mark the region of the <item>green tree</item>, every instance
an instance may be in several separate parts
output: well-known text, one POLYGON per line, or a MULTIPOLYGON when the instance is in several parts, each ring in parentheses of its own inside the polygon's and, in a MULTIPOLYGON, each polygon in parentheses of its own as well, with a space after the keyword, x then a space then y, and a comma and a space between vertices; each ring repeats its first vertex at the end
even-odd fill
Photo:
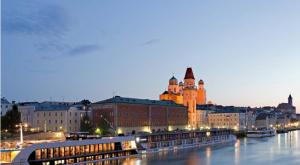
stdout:
POLYGON ((1 128, 2 130, 6 129, 11 132, 15 131, 17 129, 16 126, 17 124, 21 123, 21 115, 19 111, 18 110, 17 104, 16 106, 15 103, 12 107, 12 109, 6 112, 6 114, 2 117, 1 118, 1 128))
POLYGON ((97 126, 96 125, 96 130, 99 128, 101 130, 101 134, 104 135, 113 135, 115 134, 114 131, 105 119, 105 117, 101 117, 99 122, 97 126))
POLYGON ((87 111, 83 116, 81 120, 80 131, 85 132, 93 133, 93 127, 89 117, 87 113, 87 111))

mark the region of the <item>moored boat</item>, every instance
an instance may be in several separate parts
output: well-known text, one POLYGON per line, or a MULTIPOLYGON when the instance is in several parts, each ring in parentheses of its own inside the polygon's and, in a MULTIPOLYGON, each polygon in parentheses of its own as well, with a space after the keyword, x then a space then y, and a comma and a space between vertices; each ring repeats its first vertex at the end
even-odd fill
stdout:
POLYGON ((269 129, 264 129, 266 130, 262 130, 248 131, 247 133, 247 137, 252 138, 257 138, 268 137, 275 136, 275 130, 269 129))
POLYGON ((15 158, 12 163, 13 164, 45 165, 68 164, 78 164, 92 162, 96 162, 108 160, 124 158, 137 155, 138 154, 135 139, 135 137, 131 136, 125 137, 113 137, 109 138, 75 141, 68 141, 60 142, 46 143, 34 144, 22 150, 15 158))
POLYGON ((236 137, 231 130, 223 129, 224 130, 215 129, 211 129, 213 130, 186 131, 158 132, 149 134, 137 135, 136 138, 138 148, 140 153, 159 152, 159 151, 172 150, 188 148, 200 147, 204 146, 222 144, 228 143, 236 141, 236 137))

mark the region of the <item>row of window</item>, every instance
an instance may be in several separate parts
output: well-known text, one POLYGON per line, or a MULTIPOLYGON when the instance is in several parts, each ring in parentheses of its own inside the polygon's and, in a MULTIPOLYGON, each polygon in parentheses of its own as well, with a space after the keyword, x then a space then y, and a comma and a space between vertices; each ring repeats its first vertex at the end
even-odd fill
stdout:
MULTIPOLYGON (((48 120, 48 124, 51 124, 53 122, 50 120, 48 120)), ((58 120, 55 120, 55 124, 58 124, 58 120)), ((60 120, 60 124, 63 124, 63 120, 60 120)), ((76 118, 74 121, 75 125, 77 122, 76 118)), ((72 120, 69 120, 69 123, 72 124, 72 120)), ((39 124, 39 122, 41 121, 37 120, 37 124, 39 124)), ((44 120, 43 124, 45 122, 44 120)))
MULTIPOLYGON (((124 152, 123 152, 107 154, 91 156, 82 157, 74 158, 59 160, 54 161, 54 165, 65 164, 71 164, 79 162, 89 161, 105 159, 124 156, 129 156, 131 153, 128 151, 124 152)), ((98 162, 97 165, 98 163, 103 164, 108 164, 106 165, 113 164, 117 164, 117 160, 112 160, 110 161, 98 162)), ((49 165, 52 163, 48 162, 43 162, 42 165, 49 165)))
MULTIPOLYGON (((48 116, 51 116, 52 112, 48 112, 48 116)), ((39 117, 40 113, 41 112, 37 112, 37 117, 39 117)), ((46 116, 46 112, 43 112, 43 116, 45 117, 46 116)), ((55 113, 53 112, 56 117, 58 115, 56 111, 55 113)), ((60 112, 60 116, 63 116, 63 112, 60 112)), ((69 116, 72 116, 72 112, 69 112, 69 116)), ((77 116, 77 112, 75 112, 74 115, 77 116)))
POLYGON ((110 151, 114 151, 115 149, 115 144, 113 143, 108 143, 106 144, 95 144, 91 145, 73 146, 61 147, 53 148, 37 149, 35 152, 35 160, 45 159, 49 159, 56 158, 72 156, 79 155, 89 154, 101 152, 110 151))

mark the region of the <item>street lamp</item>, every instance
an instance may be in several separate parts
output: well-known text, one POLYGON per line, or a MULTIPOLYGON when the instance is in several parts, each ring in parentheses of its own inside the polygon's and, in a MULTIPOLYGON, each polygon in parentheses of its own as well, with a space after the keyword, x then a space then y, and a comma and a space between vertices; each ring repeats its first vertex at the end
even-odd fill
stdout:
POLYGON ((24 144, 23 143, 23 126, 26 128, 29 126, 25 123, 20 123, 15 126, 20 128, 20 145, 24 144))

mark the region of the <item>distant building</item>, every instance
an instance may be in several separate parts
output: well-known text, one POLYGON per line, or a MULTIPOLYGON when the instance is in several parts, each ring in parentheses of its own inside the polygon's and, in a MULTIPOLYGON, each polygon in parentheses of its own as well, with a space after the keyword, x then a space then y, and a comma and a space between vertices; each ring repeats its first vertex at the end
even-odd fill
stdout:
POLYGON ((237 130, 242 130, 246 129, 246 113, 238 110, 217 110, 216 112, 208 114, 208 118, 209 126, 213 128, 227 128, 237 130))
POLYGON ((197 118, 199 125, 197 127, 201 129, 201 128, 205 128, 210 127, 209 121, 208 119, 208 115, 211 113, 215 112, 215 108, 214 105, 197 105, 197 118))
POLYGON ((293 99, 291 95, 289 95, 288 99, 288 103, 282 103, 277 106, 277 110, 278 110, 284 113, 290 114, 294 117, 292 118, 296 118, 296 108, 297 107, 293 106, 293 99))
POLYGON ((206 104, 207 100, 206 99, 206 91, 204 87, 204 81, 202 80, 201 79, 198 83, 198 88, 195 84, 195 78, 193 73, 192 68, 187 68, 184 79, 183 83, 178 81, 174 76, 169 80, 168 90, 163 92, 160 96, 160 100, 164 100, 173 101, 178 104, 181 104, 187 107, 188 111, 188 125, 192 128, 196 128, 200 125, 198 120, 197 119, 197 115, 196 106, 198 105, 202 105, 206 104))
POLYGON ((254 124, 253 129, 268 129, 276 126, 276 120, 277 122, 276 115, 273 113, 261 112, 263 113, 259 113, 256 117, 255 122, 255 126, 254 124))
POLYGON ((13 104, 9 102, 6 98, 2 97, 1 100, 1 116, 3 116, 7 113, 6 112, 12 109, 12 106, 13 104))
POLYGON ((92 111, 93 124, 97 126, 104 121, 114 130, 118 133, 130 134, 134 132, 150 132, 162 130, 168 130, 183 129, 187 127, 188 121, 188 113, 187 108, 183 106, 175 103, 171 101, 161 101, 144 99, 128 98, 117 96, 106 100, 105 100, 94 103, 91 105, 92 111))
POLYGON ((21 122, 28 125, 29 127, 33 127, 34 117, 34 112, 39 105, 39 103, 37 102, 21 102, 23 103, 18 103, 18 109, 21 115, 21 122))
POLYGON ((36 130, 37 131, 57 131, 72 132, 76 132, 80 131, 80 125, 81 119, 83 115, 85 112, 82 105, 78 104, 64 103, 65 102, 60 103, 44 102, 36 106, 34 112, 33 124, 32 128, 36 130))

